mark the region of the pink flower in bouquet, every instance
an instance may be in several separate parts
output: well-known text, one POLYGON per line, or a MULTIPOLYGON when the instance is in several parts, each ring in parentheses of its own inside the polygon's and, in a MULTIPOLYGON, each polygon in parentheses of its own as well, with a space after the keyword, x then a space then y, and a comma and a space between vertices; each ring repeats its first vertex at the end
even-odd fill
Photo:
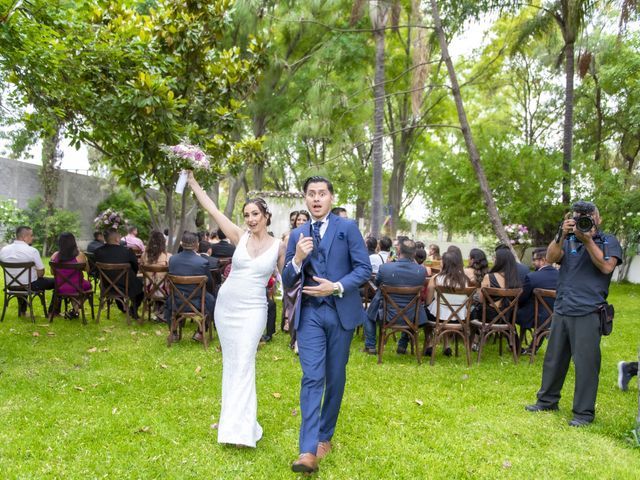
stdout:
POLYGON ((179 144, 163 148, 169 155, 181 160, 187 160, 193 169, 197 169, 210 170, 210 164, 208 156, 198 147, 187 143, 181 143, 179 144))

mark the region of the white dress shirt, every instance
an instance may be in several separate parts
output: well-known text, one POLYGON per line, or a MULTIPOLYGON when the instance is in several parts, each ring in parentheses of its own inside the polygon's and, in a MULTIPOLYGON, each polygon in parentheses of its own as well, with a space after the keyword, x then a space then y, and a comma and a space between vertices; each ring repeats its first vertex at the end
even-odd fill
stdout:
MULTIPOLYGON (((35 266, 31 268, 31 282, 32 282, 38 279, 37 270, 44 270, 44 266, 38 250, 32 247, 25 242, 20 240, 15 240, 12 244, 7 245, 0 250, 0 261, 14 263, 19 263, 34 262, 35 266)), ((26 284, 28 283, 29 279, 28 273, 26 271, 17 278, 21 283, 26 284)), ((15 275, 21 270, 18 269, 8 269, 8 272, 15 275)))
MULTIPOLYGON (((328 225, 328 220, 329 212, 323 219, 317 220, 311 220, 311 232, 313 232, 313 225, 319 221, 323 222, 319 229, 319 233, 321 240, 326 232, 328 225)), ((301 266, 298 266, 295 261, 295 256, 291 261, 293 267, 296 273, 296 274, 300 274, 301 270, 301 266)), ((342 296, 344 292, 344 288, 340 282, 334 282, 337 284, 339 291, 339 297, 343 297, 342 296)))

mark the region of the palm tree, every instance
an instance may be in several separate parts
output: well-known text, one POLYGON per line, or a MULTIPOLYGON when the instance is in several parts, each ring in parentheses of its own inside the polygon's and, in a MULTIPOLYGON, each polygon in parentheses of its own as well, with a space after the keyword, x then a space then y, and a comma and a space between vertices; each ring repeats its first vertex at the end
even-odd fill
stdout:
MULTIPOLYGON (((571 198, 571 175, 573 132, 574 85, 575 65, 575 43, 587 20, 599 2, 595 0, 554 0, 543 2, 537 15, 523 25, 516 48, 532 35, 543 35, 551 33, 556 25, 562 35, 563 44, 558 64, 564 59, 565 83, 565 107, 563 131, 563 156, 562 201, 564 205, 568 206, 571 198)), ((625 4, 630 3, 629 0, 625 0, 625 4)))
MULTIPOLYGON (((383 202, 382 177, 384 127, 385 71, 385 28, 389 19, 389 12, 398 12, 400 5, 399 0, 388 1, 384 0, 355 0, 352 11, 351 21, 353 25, 361 18, 365 4, 368 3, 369 9, 369 15, 371 20, 375 42, 375 67, 373 91, 374 95, 374 133, 372 147, 372 164, 373 168, 372 187, 371 234, 378 237, 382 223, 382 206, 383 202)), ((397 15, 392 16, 397 20, 397 15)))

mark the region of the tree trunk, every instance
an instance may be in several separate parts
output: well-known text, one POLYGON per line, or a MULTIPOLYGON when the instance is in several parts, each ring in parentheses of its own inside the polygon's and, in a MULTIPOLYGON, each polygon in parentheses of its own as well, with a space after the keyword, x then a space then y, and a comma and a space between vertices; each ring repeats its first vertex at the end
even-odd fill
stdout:
MULTIPOLYGON (((220 185, 219 181, 215 181, 211 187, 208 193, 217 207, 220 205, 219 200, 219 189, 220 185)), ((208 215, 209 219, 208 226, 210 232, 217 230, 218 226, 213 217, 214 216, 208 215)))
POLYGON ((229 176, 229 191, 228 200, 224 210, 224 215, 228 218, 234 221, 233 217, 233 213, 237 196, 243 184, 244 170, 236 177, 229 176))
MULTIPOLYGON (((602 89, 600 85, 598 76, 594 73, 593 77, 595 85, 595 97, 596 119, 596 148, 594 158, 595 163, 599 164, 601 160, 601 154, 603 139, 603 132, 604 116, 602 106, 602 89)), ((606 167, 606 160, 603 165, 603 168, 606 167)))
POLYGON ((567 42, 565 46, 565 54, 566 60, 565 71, 566 75, 565 92, 565 107, 563 141, 563 158, 562 201, 565 206, 569 206, 571 198, 571 174, 572 152, 573 126, 573 111, 574 89, 574 70, 575 66, 574 55, 574 42, 567 42))
POLYGON ((481 162, 480 156, 475 144, 463 104, 458 79, 452 61, 449 54, 447 42, 440 17, 436 0, 430 0, 435 29, 441 49, 443 59, 447 67, 457 111, 468 154, 480 186, 481 191, 486 208, 495 233, 500 242, 508 246, 515 258, 519 258, 509 240, 501 220, 481 162))
POLYGON ((378 237, 380 232, 383 214, 382 209, 383 196, 382 187, 383 142, 384 138, 384 106, 385 88, 384 84, 385 74, 385 46, 384 29, 381 28, 374 31, 375 45, 375 78, 373 87, 375 100, 374 109, 374 119, 375 127, 373 141, 373 159, 372 164, 373 168, 372 187, 371 233, 374 237, 378 237))
POLYGON ((53 214, 55 208, 55 204, 58 188, 60 172, 59 165, 61 158, 58 148, 60 137, 60 128, 59 126, 51 136, 45 137, 42 141, 42 146, 40 178, 42 186, 43 197, 44 205, 49 215, 53 214))
POLYGON ((173 200, 173 190, 171 187, 163 186, 162 188, 164 192, 165 196, 165 208, 168 232, 168 237, 167 250, 170 252, 174 252, 174 243, 174 239, 177 238, 175 227, 174 205, 173 200))
POLYGON ((171 253, 176 253, 182 237, 185 227, 186 210, 187 198, 189 194, 190 190, 187 184, 181 196, 181 203, 180 218, 176 234, 176 240, 172 248, 171 253))

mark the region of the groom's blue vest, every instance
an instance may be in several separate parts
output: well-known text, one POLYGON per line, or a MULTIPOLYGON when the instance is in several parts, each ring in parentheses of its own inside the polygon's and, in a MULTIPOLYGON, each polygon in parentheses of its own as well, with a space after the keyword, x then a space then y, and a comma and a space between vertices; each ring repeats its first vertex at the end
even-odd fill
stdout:
MULTIPOLYGON (((314 249, 307 258, 304 264, 304 285, 311 286, 318 285, 313 279, 313 275, 322 278, 328 278, 326 254, 326 246, 328 242, 325 242, 326 235, 321 241, 319 247, 315 245, 314 239, 314 249)), ((325 302, 335 309, 335 299, 333 296, 319 297, 315 297, 303 294, 302 301, 303 304, 320 305, 325 302)), ((311 237, 314 237, 310 229, 311 237)))

